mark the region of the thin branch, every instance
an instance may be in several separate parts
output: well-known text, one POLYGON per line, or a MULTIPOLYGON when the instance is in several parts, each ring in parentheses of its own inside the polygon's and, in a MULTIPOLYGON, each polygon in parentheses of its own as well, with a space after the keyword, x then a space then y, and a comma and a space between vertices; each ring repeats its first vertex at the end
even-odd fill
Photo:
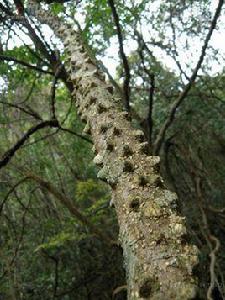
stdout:
POLYGON ((8 164, 8 163, 12 158, 15 154, 23 145, 29 138, 30 136, 40 129, 42 129, 46 127, 58 127, 58 122, 55 120, 46 120, 48 121, 44 121, 30 128, 24 135, 21 139, 16 142, 16 144, 3 154, 2 158, 0 161, 0 169, 6 165, 8 164))
POLYGON ((38 143, 39 142, 44 140, 48 138, 53 136, 59 132, 59 130, 69 133, 84 140, 85 141, 91 144, 93 144, 91 140, 84 136, 70 129, 61 127, 61 126, 60 124, 57 128, 56 126, 57 130, 56 131, 41 137, 41 138, 38 139, 31 143, 28 143, 23 146, 24 147, 30 146, 38 143))
POLYGON ((6 102, 2 101, 0 101, 1 104, 16 108, 17 109, 18 109, 27 114, 31 116, 37 120, 42 121, 42 120, 41 116, 28 106, 28 109, 26 109, 16 104, 6 102))
POLYGON ((13 14, 10 10, 10 9, 3 6, 4 5, 0 3, 0 9, 7 15, 11 16, 12 18, 13 14))
POLYGON ((209 300, 213 300, 212 294, 217 280, 216 279, 215 271, 216 259, 216 255, 219 250, 220 246, 220 241, 215 236, 211 235, 209 237, 210 240, 215 242, 215 247, 214 247, 209 255, 211 259, 210 264, 210 283, 209 287, 207 291, 207 299, 209 300))
POLYGON ((119 50, 120 54, 123 64, 124 72, 125 72, 124 76, 125 76, 123 84, 123 88, 125 100, 125 108, 128 112, 130 109, 130 76, 130 70, 129 63, 124 51, 123 42, 123 37, 121 27, 120 27, 118 14, 113 0, 108 0, 108 3, 112 11, 112 13, 115 25, 116 25, 118 41, 119 45, 119 50))
POLYGON ((70 129, 61 127, 62 126, 57 127, 62 131, 67 132, 80 138, 88 142, 89 143, 93 144, 91 140, 86 137, 82 135, 77 133, 70 129))
MULTIPOLYGON (((26 22, 23 22, 24 27, 28 30, 29 36, 34 43, 35 45, 40 51, 49 61, 51 65, 52 71, 53 69, 56 74, 59 64, 60 66, 61 62, 59 58, 53 50, 50 50, 50 53, 46 47, 46 43, 42 41, 40 37, 38 36, 33 28, 29 22, 27 18, 26 20, 25 18, 26 22)), ((71 82, 72 81, 67 80, 69 79, 69 75, 66 70, 64 66, 63 64, 61 70, 59 77, 64 83, 70 92, 74 91, 73 90, 73 86, 71 82)))
POLYGON ((223 3, 224 5, 224 0, 220 0, 217 7, 215 14, 212 20, 211 25, 202 48, 202 51, 196 66, 191 76, 189 81, 180 95, 175 101, 172 105, 171 108, 169 115, 161 128, 154 145, 154 152, 157 156, 159 154, 162 144, 164 140, 167 129, 170 127, 175 117, 175 116, 177 109, 188 94, 191 88, 197 77, 198 72, 202 65, 206 52, 209 41, 215 28, 222 9, 223 3))
MULTIPOLYGON (((35 77, 34 81, 33 81, 31 86, 24 100, 23 100, 18 104, 23 104, 29 100, 34 90, 36 83, 37 78, 35 77)), ((30 111, 31 108, 27 106, 27 107, 30 111)), ((40 78, 40 76, 37 77, 40 78)))
POLYGON ((149 143, 151 146, 152 142, 152 138, 153 126, 153 120, 152 116, 153 112, 154 93, 155 89, 155 78, 154 74, 151 74, 150 79, 150 83, 149 100, 149 106, 148 119, 149 135, 149 143))
POLYGON ((60 192, 52 185, 38 176, 29 172, 26 176, 16 183, 9 191, 3 201, 1 205, 1 211, 6 201, 11 193, 21 184, 30 179, 36 182, 42 187, 44 188, 57 199, 59 200, 61 204, 67 208, 70 212, 73 215, 83 224, 89 228, 91 232, 92 232, 102 239, 102 241, 106 242, 106 243, 111 245, 115 245, 118 244, 114 241, 107 235, 101 231, 93 224, 89 221, 87 217, 80 212, 79 209, 74 206, 73 201, 60 192))
POLYGON ((54 73, 53 72, 44 70, 34 65, 30 65, 30 64, 18 59, 16 59, 16 58, 4 55, 0 55, 0 61, 3 61, 14 62, 21 65, 29 68, 39 72, 47 74, 54 75, 54 73))
MULTIPOLYGON (((25 17, 22 18, 14 15, 14 14, 2 5, 0 3, 0 9, 2 9, 11 19, 11 21, 15 21, 15 22, 20 24, 25 28, 28 30, 28 34, 31 39, 35 45, 36 48, 40 50, 40 51, 50 63, 51 65, 52 70, 56 71, 57 68, 60 63, 60 62, 57 58, 54 51, 51 50, 51 48, 49 52, 46 43, 42 41, 40 37, 36 34, 35 30, 31 25, 28 19, 25 17)), ((71 82, 68 81, 69 76, 66 71, 65 67, 63 66, 61 71, 60 74, 60 79, 62 79, 69 91, 72 92, 73 88, 71 82)))
MULTIPOLYGON (((12 267, 16 259, 22 244, 25 232, 25 220, 28 209, 29 209, 30 201, 29 202, 23 213, 22 218, 20 222, 22 223, 22 228, 18 241, 17 246, 14 252, 14 254, 11 260, 8 265, 9 265, 10 269, 12 267)), ((10 271, 8 267, 7 269, 2 272, 4 273, 0 276, 0 280, 2 280, 7 274, 10 271)))
POLYGON ((60 203, 64 205, 71 213, 73 215, 83 224, 86 226, 94 233, 104 241, 108 244, 115 244, 115 242, 106 234, 101 231, 90 221, 88 219, 85 215, 82 214, 78 208, 76 208, 71 199, 67 198, 67 196, 58 191, 55 187, 48 182, 44 180, 38 176, 34 174, 29 173, 25 175, 39 184, 44 188, 57 199, 61 202, 60 203))
POLYGON ((211 233, 209 229, 207 217, 203 208, 204 201, 201 189, 201 179, 198 177, 195 178, 196 191, 199 202, 199 207, 202 214, 203 223, 205 232, 205 237, 211 250, 210 255, 209 253, 210 259, 210 284, 207 291, 207 300, 213 300, 213 295, 212 297, 213 290, 215 287, 217 280, 215 272, 216 260, 216 254, 218 253, 220 246, 220 242, 217 237, 212 234, 211 233), (215 247, 213 247, 212 242, 216 243, 215 244, 215 247))
POLYGON ((58 119, 56 118, 55 103, 55 95, 56 85, 60 75, 63 65, 61 63, 57 68, 55 74, 52 84, 51 89, 51 118, 54 119, 58 119))
POLYGON ((142 33, 140 33, 135 27, 134 29, 134 35, 138 36, 137 37, 137 41, 139 45, 141 45, 144 50, 146 50, 146 51, 151 58, 154 57, 152 50, 150 50, 150 49, 146 43, 143 37, 142 33))
POLYGON ((28 143, 27 142, 24 146, 23 144, 23 149, 24 147, 28 147, 30 146, 38 143, 50 137, 55 135, 59 132, 59 128, 58 128, 53 132, 52 132, 49 134, 47 134, 43 136, 38 139, 35 140, 35 141, 28 143))
POLYGON ((118 92, 121 97, 124 97, 124 94, 120 86, 114 79, 107 68, 106 67, 103 63, 102 61, 98 60, 97 63, 100 69, 107 74, 110 81, 115 88, 117 92, 118 92))
POLYGON ((8 198, 15 190, 19 185, 25 182, 28 178, 29 177, 24 177, 15 184, 14 185, 7 193, 2 202, 0 206, 0 215, 1 215, 4 205, 8 199, 8 198))
POLYGON ((148 126, 148 140, 150 145, 152 144, 152 140, 153 122, 152 114, 153 112, 153 104, 155 88, 155 75, 148 70, 145 65, 144 58, 143 50, 144 46, 144 42, 138 34, 138 40, 141 46, 138 52, 139 55, 142 63, 144 72, 147 74, 150 80, 149 100, 149 109, 147 118, 148 126))
POLYGON ((225 212, 225 208, 215 208, 211 206, 208 205, 203 207, 204 209, 212 212, 216 214, 224 214, 225 212))
POLYGON ((172 38, 173 48, 171 52, 172 52, 172 57, 177 65, 177 66, 181 73, 182 74, 185 76, 186 80, 190 80, 190 79, 187 75, 183 70, 181 65, 178 59, 177 60, 178 55, 179 57, 176 44, 177 37, 176 36, 176 31, 175 26, 173 22, 173 11, 171 7, 171 2, 170 5, 170 12, 169 21, 172 31, 172 38))
POLYGON ((53 261, 55 266, 54 271, 55 271, 53 292, 53 296, 52 299, 55 299, 57 296, 57 292, 59 280, 59 258, 53 255, 51 255, 43 248, 42 247, 41 251, 45 256, 53 261))

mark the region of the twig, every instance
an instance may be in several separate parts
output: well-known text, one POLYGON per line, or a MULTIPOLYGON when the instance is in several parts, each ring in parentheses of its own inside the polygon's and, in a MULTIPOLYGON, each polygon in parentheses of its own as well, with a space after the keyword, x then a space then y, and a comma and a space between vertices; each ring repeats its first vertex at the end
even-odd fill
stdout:
POLYGON ((115 5, 113 0, 108 0, 108 3, 112 11, 113 18, 116 26, 117 32, 118 41, 119 45, 119 51, 123 64, 123 66, 125 74, 124 73, 125 76, 123 84, 123 88, 125 100, 125 108, 128 112, 130 109, 130 76, 130 70, 129 63, 124 51, 123 42, 123 37, 119 21, 118 13, 117 13, 115 5))
POLYGON ((222 209, 218 208, 215 208, 211 206, 207 205, 208 206, 204 206, 204 210, 205 209, 217 214, 224 214, 225 212, 225 208, 220 208, 222 209))
POLYGON ((52 83, 51 90, 51 119, 58 119, 56 118, 55 103, 55 95, 56 85, 58 80, 63 67, 63 66, 61 63, 56 69, 54 78, 52 83))
POLYGON ((124 96, 123 92, 119 84, 115 81, 113 77, 110 73, 109 71, 103 63, 102 61, 98 60, 97 63, 100 69, 107 74, 110 81, 115 88, 117 92, 118 92, 121 97, 125 97, 124 96))
POLYGON ((7 165, 17 151, 18 150, 22 147, 25 142, 25 141, 29 139, 30 136, 40 129, 42 129, 46 127, 58 127, 58 121, 54 120, 46 120, 48 121, 44 121, 30 128, 24 135, 20 140, 18 140, 16 144, 3 154, 2 158, 0 161, 0 169, 6 165, 7 165))
POLYGON ((216 11, 212 20, 211 25, 202 48, 202 51, 196 66, 191 76, 189 81, 182 92, 172 105, 170 111, 169 115, 161 128, 159 133, 154 144, 154 151, 155 155, 158 155, 160 151, 162 144, 164 140, 167 129, 170 127, 175 117, 175 116, 177 109, 188 94, 191 88, 197 77, 198 72, 202 65, 206 52, 209 41, 215 28, 223 6, 224 0, 220 0, 217 7, 216 11))
MULTIPOLYGON (((25 232, 25 220, 26 214, 28 210, 30 204, 30 200, 29 202, 23 213, 22 218, 22 230, 19 237, 17 246, 14 252, 14 254, 10 262, 9 263, 9 267, 11 267, 14 263, 17 256, 21 247, 22 241, 23 243, 23 239, 25 232)), ((4 273, 0 276, 0 280, 1 280, 6 276, 9 271, 8 269, 2 272, 4 273)))
POLYGON ((25 177, 23 178, 16 183, 7 193, 2 202, 0 206, 0 213, 1 215, 4 205, 6 202, 8 198, 15 190, 19 185, 25 182, 25 181, 29 178, 25 177))
POLYGON ((154 74, 151 74, 150 77, 150 83, 149 100, 149 107, 148 118, 149 134, 149 143, 151 146, 152 142, 152 138, 153 124, 153 117, 152 119, 153 107, 154 96, 155 86, 155 78, 154 74))
POLYGON ((64 205, 71 213, 73 215, 83 224, 86 226, 94 233, 98 236, 101 237, 102 241, 104 241, 108 244, 115 244, 115 242, 107 235, 98 229, 94 224, 90 222, 86 216, 82 214, 78 208, 76 208, 71 199, 67 198, 67 196, 61 193, 54 187, 48 182, 44 180, 38 176, 34 174, 29 173, 25 175, 39 184, 44 188, 64 205))
POLYGON ((16 104, 11 103, 2 101, 0 101, 1 104, 16 108, 17 109, 18 109, 27 114, 31 116, 37 120, 41 121, 42 119, 38 113, 37 113, 32 109, 28 106, 28 109, 26 109, 16 104))
POLYGON ((153 122, 152 116, 153 110, 153 103, 155 87, 155 75, 148 70, 145 65, 144 58, 143 50, 144 46, 143 42, 144 42, 140 35, 138 35, 138 40, 141 45, 141 47, 138 52, 143 66, 144 71, 148 76, 150 80, 149 100, 149 110, 147 119, 148 125, 148 140, 150 145, 152 144, 152 140, 153 122))
POLYGON ((45 256, 53 261, 55 265, 55 275, 53 291, 53 295, 52 299, 55 299, 57 295, 57 292, 59 280, 59 272, 58 268, 59 264, 59 258, 53 255, 51 255, 43 248, 42 247, 41 251, 45 256))
POLYGON ((220 244, 220 240, 219 242, 218 238, 211 234, 211 233, 208 227, 208 223, 207 216, 203 208, 203 198, 201 188, 201 181, 199 177, 195 177, 197 195, 199 202, 199 207, 202 214, 202 216, 204 228, 206 232, 205 237, 208 243, 211 250, 210 254, 209 255, 211 260, 210 261, 210 284, 207 291, 207 300, 213 300, 212 292, 216 284, 217 280, 215 272, 216 260, 216 255, 219 250, 220 244), (212 246, 212 241, 215 242, 215 247, 212 246))
POLYGON ((70 129, 61 127, 62 126, 57 127, 62 131, 67 132, 80 138, 88 142, 89 143, 93 144, 91 140, 86 137, 82 135, 77 133, 70 129))
POLYGON ((190 79, 185 72, 184 72, 180 63, 179 60, 177 60, 178 55, 176 43, 176 32, 175 27, 173 23, 173 14, 171 6, 171 2, 170 4, 170 12, 169 21, 172 31, 172 38, 173 48, 175 48, 171 51, 172 53, 172 57, 177 65, 179 70, 180 70, 181 74, 183 74, 185 76, 186 80, 190 80, 190 79))
POLYGON ((211 259, 210 264, 210 283, 209 287, 207 291, 207 300, 213 300, 212 293, 215 286, 216 281, 215 270, 216 259, 216 255, 218 251, 220 246, 220 242, 215 236, 211 235, 210 234, 209 239, 215 242, 215 247, 214 247, 209 255, 211 259))
POLYGON ((24 147, 22 148, 28 147, 32 145, 34 145, 50 137, 55 135, 59 132, 59 128, 58 128, 53 132, 52 132, 49 134, 47 134, 39 138, 32 142, 28 143, 27 143, 21 147, 24 147))
POLYGON ((57 130, 55 132, 45 135, 31 143, 28 144, 28 143, 23 146, 24 147, 30 146, 35 144, 48 138, 58 133, 59 131, 60 130, 71 134, 82 139, 87 142, 91 144, 93 144, 91 140, 81 134, 77 133, 74 131, 70 129, 61 127, 61 126, 60 124, 57 128, 56 126, 57 130))
POLYGON ((39 72, 47 74, 53 75, 55 74, 51 71, 47 71, 40 68, 34 65, 30 65, 30 64, 18 59, 16 59, 16 58, 4 55, 0 55, 0 61, 3 61, 14 62, 21 65, 29 68, 39 72))
MULTIPOLYGON (((21 22, 21 18, 17 19, 19 18, 13 14, 10 10, 5 7, 0 3, 0 9, 13 20, 17 23, 21 24, 25 28, 28 30, 28 34, 31 39, 34 43, 36 48, 40 50, 40 51, 50 63, 52 69, 54 70, 58 67, 59 63, 55 54, 51 49, 49 53, 48 45, 46 45, 46 42, 43 42, 40 37, 36 34, 35 30, 31 25, 28 19, 24 17, 22 21, 21 22), (15 16, 15 20, 13 19, 15 16)), ((73 90, 72 82, 68 81, 69 77, 63 65, 61 72, 60 73, 60 77, 70 92, 74 91, 73 90)))

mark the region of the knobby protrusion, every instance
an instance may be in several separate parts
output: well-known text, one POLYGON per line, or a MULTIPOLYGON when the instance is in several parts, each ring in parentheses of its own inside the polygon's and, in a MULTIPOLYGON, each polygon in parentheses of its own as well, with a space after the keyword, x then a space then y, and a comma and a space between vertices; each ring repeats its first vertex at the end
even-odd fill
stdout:
POLYGON ((120 227, 120 238, 123 248, 128 278, 128 293, 131 300, 142 299, 162 299, 187 300, 196 294, 195 282, 191 272, 197 260, 196 248, 191 245, 183 245, 181 241, 186 233, 185 221, 176 214, 176 199, 175 194, 165 189, 164 183, 159 175, 159 157, 149 156, 148 147, 142 131, 133 129, 129 123, 130 115, 122 112, 115 106, 123 101, 119 98, 114 98, 113 88, 110 84, 103 82, 103 76, 97 68, 82 45, 82 37, 76 33, 72 34, 72 28, 68 33, 68 27, 60 27, 60 35, 71 53, 71 79, 74 85, 75 95, 79 105, 78 109, 83 118, 87 119, 86 131, 90 132, 88 127, 90 122, 91 132, 95 145, 92 149, 96 155, 93 162, 102 167, 98 172, 97 177, 111 185, 116 209, 118 215, 120 227), (109 127, 102 125, 106 119, 111 120, 113 125, 109 127), (99 153, 97 154, 96 147, 99 153))

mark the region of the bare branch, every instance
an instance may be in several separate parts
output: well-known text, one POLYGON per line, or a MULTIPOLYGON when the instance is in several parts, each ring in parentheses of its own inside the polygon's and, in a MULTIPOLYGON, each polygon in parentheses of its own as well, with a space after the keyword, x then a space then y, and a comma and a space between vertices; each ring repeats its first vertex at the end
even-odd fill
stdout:
POLYGON ((13 57, 2 55, 0 55, 0 61, 3 61, 14 62, 21 65, 29 68, 39 72, 47 74, 54 75, 54 73, 53 72, 44 70, 34 65, 30 65, 30 64, 23 61, 15 58, 13 57))
POLYGON ((46 127, 58 127, 58 121, 54 120, 46 120, 48 121, 44 121, 30 128, 24 135, 16 144, 3 154, 2 158, 0 161, 0 169, 6 165, 7 165, 17 151, 18 150, 22 147, 25 142, 25 141, 29 139, 30 136, 40 129, 42 129, 46 127))
POLYGON ((0 208, 0 213, 1 215, 4 205, 8 199, 8 198, 15 190, 19 185, 25 182, 28 178, 26 177, 24 177, 15 184, 12 187, 7 193, 6 195, 1 203, 0 208))
MULTIPOLYGON (((40 51, 50 63, 52 69, 55 73, 57 68, 60 63, 60 61, 56 56, 54 51, 50 49, 46 43, 42 41, 40 37, 36 34, 35 30, 31 25, 29 21, 26 17, 20 18, 19 19, 17 15, 15 15, 9 10, 2 5, 0 3, 0 9, 6 13, 11 18, 12 22, 13 20, 17 23, 21 24, 22 26, 28 30, 28 32, 29 36, 34 43, 36 48, 40 50, 40 51)), ((64 65, 60 73, 60 79, 62 79, 69 91, 72 91, 72 85, 70 81, 68 80, 69 76, 66 71, 64 65)), ((40 31, 39 34, 41 35, 40 31)))
POLYGON ((202 213, 203 224, 205 232, 205 237, 209 246, 211 250, 210 255, 209 253, 210 259, 210 284, 207 291, 207 300, 213 300, 213 295, 212 297, 213 290, 215 287, 217 280, 215 272, 216 260, 216 254, 218 253, 220 246, 220 242, 217 237, 212 234, 209 229, 207 217, 207 215, 206 215, 203 207, 204 201, 201 189, 201 182, 200 178, 196 177, 195 180, 196 187, 196 191, 199 203, 201 213, 202 213), (213 246, 212 242, 214 242, 216 246, 213 246))
POLYGON ((211 25, 208 32, 204 43, 202 49, 202 51, 196 66, 191 76, 189 81, 182 92, 172 105, 170 111, 169 115, 161 128, 154 145, 154 152, 157 156, 159 154, 162 144, 164 140, 167 129, 170 127, 175 117, 175 116, 177 109, 181 104, 188 94, 191 88, 197 77, 198 72, 202 65, 206 52, 209 41, 215 28, 222 9, 223 3, 224 5, 224 0, 220 0, 217 7, 216 11, 212 20, 211 25))
POLYGON ((61 63, 57 68, 55 74, 52 84, 51 89, 51 118, 54 119, 58 119, 56 118, 55 103, 55 93, 56 85, 62 69, 63 65, 61 63))
POLYGON ((124 72, 125 72, 124 76, 125 76, 123 84, 123 88, 125 100, 125 108, 128 112, 130 109, 130 85, 129 87, 130 81, 130 70, 129 63, 124 51, 123 42, 123 37, 119 21, 118 13, 117 13, 115 5, 113 0, 108 0, 108 3, 111 8, 114 21, 116 26, 118 39, 119 46, 119 50, 120 54, 123 64, 124 72))
POLYGON ((209 237, 211 241, 215 242, 215 247, 214 247, 209 255, 211 259, 210 264, 210 283, 209 287, 207 291, 207 299, 212 300, 213 300, 212 296, 213 290, 215 286, 216 280, 215 270, 216 260, 216 255, 219 250, 220 246, 220 242, 219 239, 212 235, 209 236, 211 237, 209 237))
POLYGON ((153 102, 155 87, 155 75, 148 70, 145 65, 144 58, 143 50, 144 46, 144 42, 140 35, 138 35, 138 40, 141 46, 138 52, 139 55, 143 66, 144 71, 148 76, 150 80, 149 100, 149 110, 147 118, 148 124, 148 140, 150 145, 152 144, 152 140, 153 122, 152 116, 153 110, 153 102))
POLYGON ((28 106, 27 105, 27 109, 16 104, 11 103, 3 101, 0 101, 1 104, 16 108, 17 109, 18 109, 27 114, 31 116, 37 120, 42 121, 42 119, 40 115, 28 106))
POLYGON ((177 59, 178 55, 178 53, 176 43, 177 38, 176 35, 176 31, 175 26, 173 22, 173 11, 171 7, 171 2, 170 5, 170 12, 169 21, 172 31, 172 38, 173 50, 171 51, 172 53, 172 57, 174 60, 177 66, 181 73, 182 74, 183 74, 186 79, 186 80, 190 80, 190 79, 187 75, 183 70, 179 60, 177 59))
POLYGON ((51 255, 48 253, 46 249, 42 248, 41 250, 42 254, 53 261, 55 266, 54 271, 55 273, 53 293, 53 298, 54 300, 57 296, 57 292, 59 280, 59 269, 58 271, 59 263, 59 258, 57 256, 51 255))
POLYGON ((152 138, 153 124, 153 120, 152 116, 153 110, 154 91, 155 91, 155 78, 154 74, 151 74, 150 77, 150 83, 149 100, 149 107, 148 118, 149 134, 149 140, 150 146, 152 143, 152 138))
POLYGON ((70 129, 61 127, 60 125, 58 128, 63 131, 67 132, 80 138, 88 142, 89 143, 93 144, 91 140, 86 137, 82 135, 77 133, 70 129))
MULTIPOLYGON (((26 208, 25 206, 25 208, 22 217, 21 221, 22 225, 22 229, 20 234, 16 248, 14 252, 14 254, 10 262, 9 263, 9 267, 11 268, 15 262, 16 259, 22 244, 25 233, 25 221, 26 215, 28 211, 30 204, 30 200, 26 208)), ((3 273, 0 278, 1 281, 5 276, 6 276, 9 271, 9 268, 7 268, 7 269, 3 271, 3 273)))
POLYGON ((75 207, 72 200, 68 198, 60 192, 52 185, 50 183, 35 175, 30 173, 29 172, 26 176, 35 181, 43 187, 51 194, 63 204, 71 213, 73 215, 83 224, 88 227, 91 231, 101 238, 104 241, 108 244, 115 244, 115 242, 107 235, 101 231, 90 221, 89 221, 87 217, 81 213, 79 209, 75 207))

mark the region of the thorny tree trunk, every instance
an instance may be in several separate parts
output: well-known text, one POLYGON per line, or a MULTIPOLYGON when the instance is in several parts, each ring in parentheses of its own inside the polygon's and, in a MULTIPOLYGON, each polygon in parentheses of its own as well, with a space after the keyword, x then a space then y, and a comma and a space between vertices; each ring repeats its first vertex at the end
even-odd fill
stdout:
POLYGON ((133 300, 138 299, 195 299, 197 295, 197 284, 192 272, 198 261, 198 251, 195 245, 191 245, 185 240, 186 232, 185 219, 176 213, 176 195, 165 188, 159 173, 159 156, 148 156, 143 133, 132 128, 128 114, 119 110, 119 104, 122 100, 115 97, 112 86, 106 82, 102 73, 90 58, 82 42, 80 35, 68 25, 61 23, 59 19, 39 9, 36 13, 39 19, 49 24, 64 43, 70 63, 71 80, 74 88, 73 95, 77 108, 82 120, 86 122, 85 132, 92 135, 96 155, 94 161, 101 168, 97 177, 109 183, 112 189, 112 196, 117 214, 120 231, 119 240, 123 249, 125 266, 127 274, 128 292, 128 298, 133 300))

